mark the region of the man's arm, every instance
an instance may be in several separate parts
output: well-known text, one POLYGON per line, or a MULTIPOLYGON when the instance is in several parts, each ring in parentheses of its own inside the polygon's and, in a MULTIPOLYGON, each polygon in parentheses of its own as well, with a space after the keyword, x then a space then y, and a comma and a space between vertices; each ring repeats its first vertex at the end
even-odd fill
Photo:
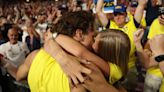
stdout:
MULTIPOLYGON (((164 55, 164 34, 160 34, 162 35, 158 35, 153 38, 149 41, 150 46, 150 50, 151 49, 153 53, 153 57, 154 57, 152 61, 155 61, 155 57, 159 56, 160 55, 164 55)), ((160 64, 159 65, 159 67, 164 77, 164 61, 163 63, 164 60, 163 60, 159 62, 156 61, 156 63, 160 64)))
POLYGON ((137 7, 134 15, 134 20, 135 18, 136 22, 140 24, 143 16, 145 6, 146 6, 148 0, 138 0, 138 4, 139 3, 137 7))
POLYGON ((31 64, 34 58, 38 51, 39 50, 34 50, 36 51, 31 52, 26 58, 24 63, 18 68, 16 76, 16 80, 19 81, 26 79, 28 75, 28 73, 30 69, 31 64))
POLYGON ((159 67, 164 77, 164 60, 159 63, 159 67))
POLYGON ((98 0, 96 7, 96 13, 98 16, 98 18, 103 26, 106 27, 109 21, 105 13, 102 12, 103 4, 104 0, 98 0))

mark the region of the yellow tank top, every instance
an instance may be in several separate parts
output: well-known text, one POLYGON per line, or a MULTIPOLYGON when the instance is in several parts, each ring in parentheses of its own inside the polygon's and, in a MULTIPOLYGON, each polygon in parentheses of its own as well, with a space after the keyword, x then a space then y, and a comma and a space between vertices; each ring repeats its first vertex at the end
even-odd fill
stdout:
MULTIPOLYGON (((159 23, 158 19, 155 19, 150 27, 150 28, 148 36, 149 40, 150 39, 156 36, 156 35, 163 34, 164 34, 164 26, 160 24, 159 23)), ((156 75, 157 76, 163 78, 162 72, 160 71, 159 67, 155 67, 148 69, 147 73, 148 72, 150 74, 156 75)), ((164 80, 161 86, 160 91, 160 92, 164 92, 164 80)))
POLYGON ((129 18, 129 20, 127 24, 125 24, 125 25, 123 28, 119 28, 115 23, 116 22, 110 21, 110 27, 108 28, 113 29, 117 29, 121 30, 127 34, 130 40, 131 45, 130 56, 128 64, 128 67, 129 69, 135 66, 136 57, 135 54, 135 49, 136 51, 135 46, 133 38, 133 36, 134 32, 138 29, 135 27, 134 20, 129 18))
POLYGON ((37 53, 37 54, 34 59, 31 65, 28 75, 28 81, 31 92, 70 92, 70 89, 68 79, 67 77, 62 70, 59 65, 56 61, 55 59, 54 59, 42 49, 37 53))
POLYGON ((122 78, 122 72, 120 68, 120 67, 115 64, 109 63, 110 67, 110 71, 109 82, 111 84, 113 84, 122 78))

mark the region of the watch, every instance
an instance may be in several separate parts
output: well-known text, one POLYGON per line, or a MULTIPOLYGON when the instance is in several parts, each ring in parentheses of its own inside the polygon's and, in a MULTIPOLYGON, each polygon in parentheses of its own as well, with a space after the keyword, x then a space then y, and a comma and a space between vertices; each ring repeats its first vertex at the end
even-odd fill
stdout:
POLYGON ((164 55, 159 55, 155 57, 155 60, 158 62, 164 61, 164 55))
POLYGON ((57 31, 56 33, 55 31, 52 35, 52 38, 55 39, 58 35, 57 31))

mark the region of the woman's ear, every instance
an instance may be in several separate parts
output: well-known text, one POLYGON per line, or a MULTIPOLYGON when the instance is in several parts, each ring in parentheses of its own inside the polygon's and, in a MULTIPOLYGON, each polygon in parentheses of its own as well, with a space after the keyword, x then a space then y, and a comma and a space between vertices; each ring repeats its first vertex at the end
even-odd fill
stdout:
POLYGON ((82 41, 83 39, 83 33, 81 29, 76 29, 75 35, 72 37, 78 41, 82 41))

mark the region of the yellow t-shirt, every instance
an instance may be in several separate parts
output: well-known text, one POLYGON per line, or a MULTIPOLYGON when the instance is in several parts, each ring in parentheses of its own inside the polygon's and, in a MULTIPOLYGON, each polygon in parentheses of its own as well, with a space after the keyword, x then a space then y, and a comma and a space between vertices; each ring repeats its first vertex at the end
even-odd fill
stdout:
POLYGON ((110 27, 108 28, 113 29, 117 29, 121 30, 127 34, 130 40, 131 47, 130 54, 130 58, 128 63, 128 67, 129 69, 135 66, 136 56, 135 55, 135 51, 136 51, 134 42, 133 37, 134 32, 138 29, 135 27, 134 20, 133 19, 129 19, 128 24, 127 22, 123 28, 119 28, 116 24, 115 22, 111 21, 110 22, 110 27))
POLYGON ((37 53, 37 54, 34 59, 31 65, 28 75, 28 81, 31 92, 70 92, 70 89, 68 79, 67 77, 62 70, 59 65, 56 61, 55 59, 54 59, 42 49, 37 53))
POLYGON ((110 69, 109 83, 112 84, 113 84, 122 78, 122 72, 120 68, 120 67, 115 64, 109 63, 110 69))
POLYGON ((148 36, 149 40, 150 39, 157 35, 162 34, 164 34, 164 25, 162 25, 160 24, 158 19, 155 19, 151 25, 150 28, 148 36))
MULTIPOLYGON (((148 36, 148 39, 150 39, 156 36, 156 35, 163 34, 164 34, 164 26, 160 24, 159 23, 158 19, 155 19, 151 25, 150 28, 148 36)), ((149 69, 146 71, 150 74, 156 75, 157 76, 163 78, 162 72, 160 71, 159 67, 154 67, 149 69)), ((160 90, 160 92, 164 92, 164 83, 162 83, 160 90)))

